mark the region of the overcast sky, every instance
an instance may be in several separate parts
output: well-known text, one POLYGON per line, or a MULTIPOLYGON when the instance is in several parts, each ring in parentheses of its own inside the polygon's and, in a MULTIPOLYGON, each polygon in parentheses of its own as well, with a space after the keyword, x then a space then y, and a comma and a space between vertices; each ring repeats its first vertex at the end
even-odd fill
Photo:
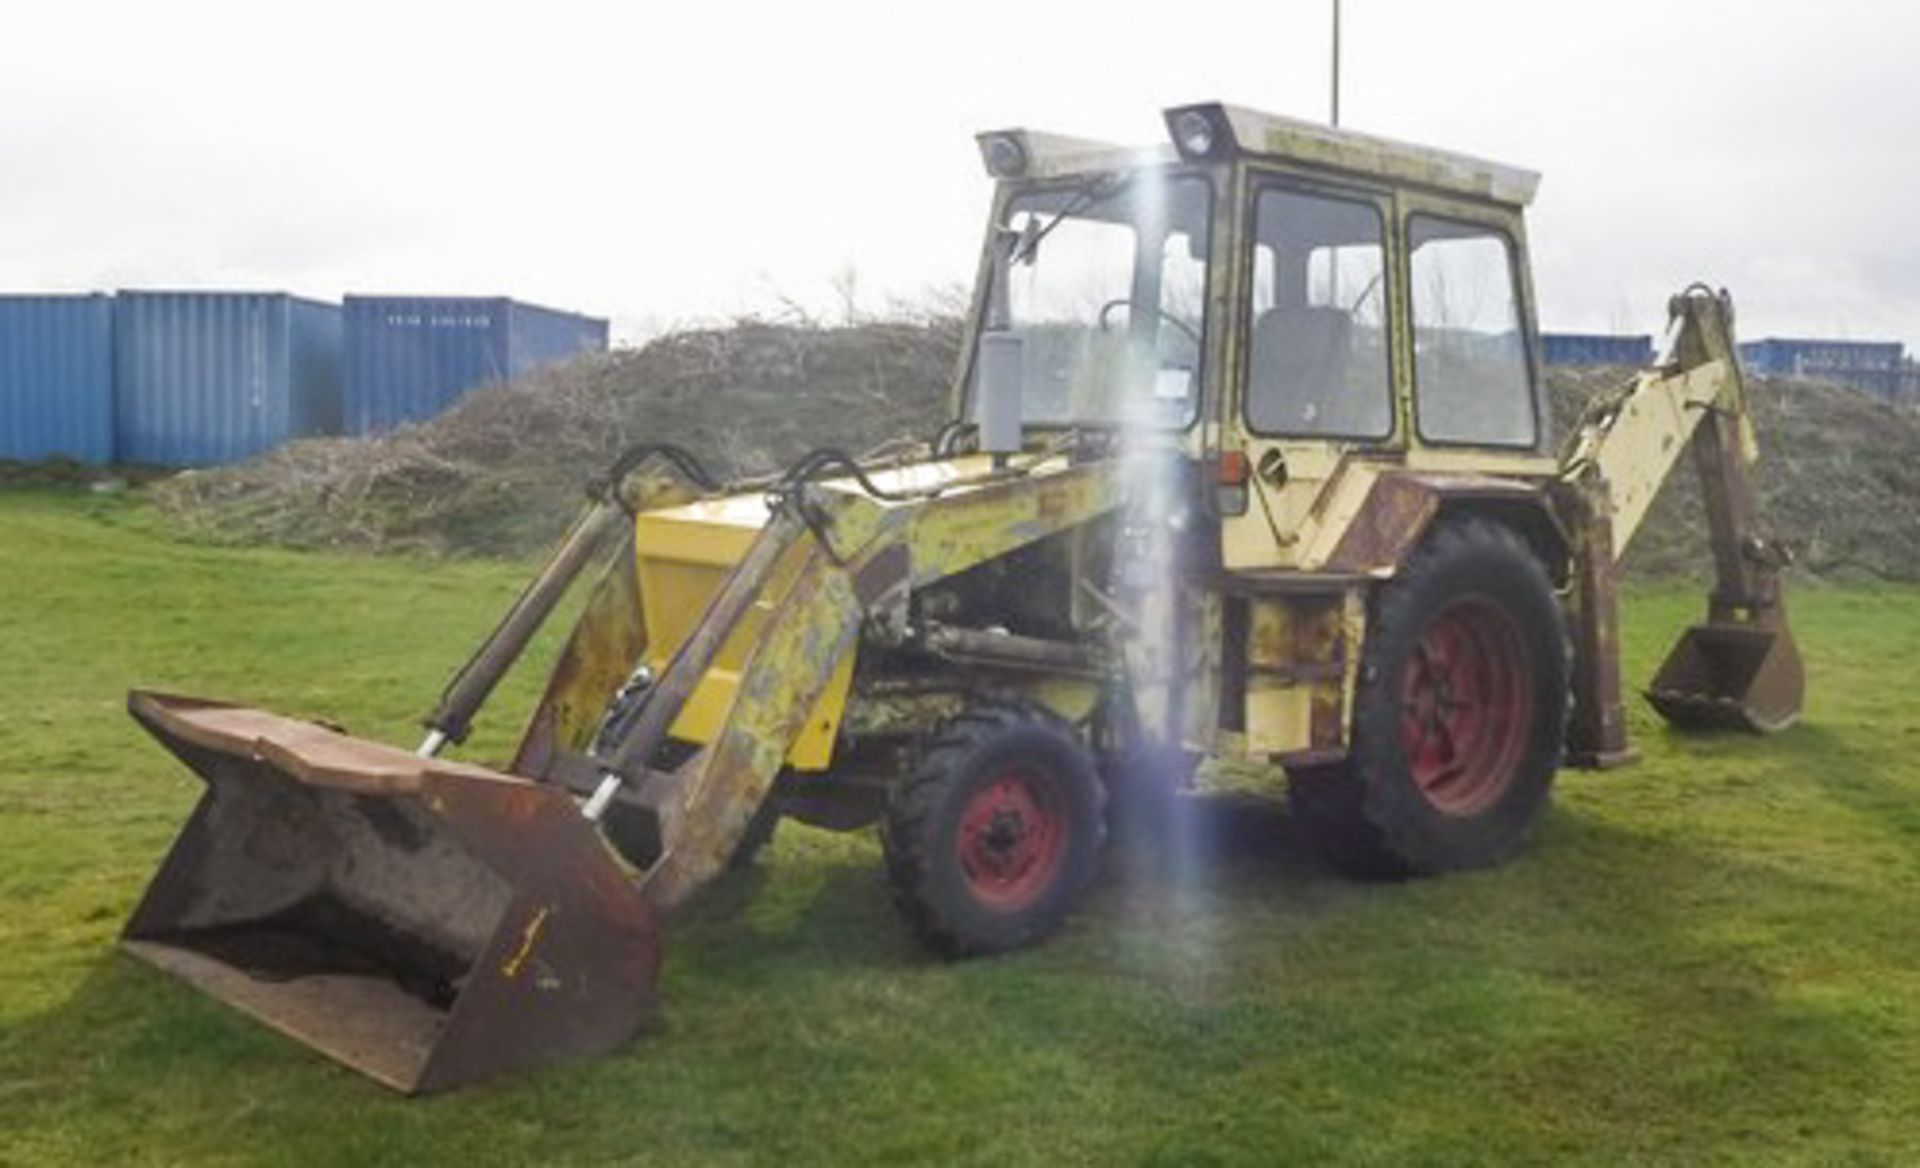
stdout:
MULTIPOLYGON (((1159 140, 1164 106, 1214 98, 1318 119, 1327 116, 1329 0, 886 3, 858 0, 496 3, 395 0, 294 5, 263 0, 0 0, 0 290, 76 290, 133 286, 285 288, 327 298, 349 291, 510 295, 609 316, 628 340, 673 324, 800 304, 832 317, 837 274, 852 270, 865 309, 969 278, 989 191, 970 135, 1013 124, 1127 141, 1159 140)), ((1346 125, 1473 152, 1545 172, 1531 228, 1544 328, 1654 331, 1667 293, 1698 277, 1733 288, 1746 337, 1803 332, 1920 342, 1920 5, 1868 0, 1681 2, 1674 0, 1347 0, 1346 125)))

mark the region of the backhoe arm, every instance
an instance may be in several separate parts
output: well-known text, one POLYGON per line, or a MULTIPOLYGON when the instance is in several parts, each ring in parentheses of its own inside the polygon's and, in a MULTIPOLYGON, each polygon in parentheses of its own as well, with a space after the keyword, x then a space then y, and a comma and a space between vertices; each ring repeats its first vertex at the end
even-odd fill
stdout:
POLYGON ((1691 446, 1704 502, 1716 580, 1706 621, 1683 634, 1646 693, 1666 720, 1680 727, 1733 727, 1761 731, 1779 730, 1797 719, 1803 700, 1803 670, 1786 622, 1779 575, 1789 558, 1782 546, 1757 534, 1749 469, 1757 460, 1758 447, 1734 338, 1730 298, 1697 285, 1669 301, 1670 323, 1660 359, 1621 394, 1591 404, 1566 448, 1557 495, 1576 532, 1577 649, 1580 657, 1569 746, 1574 759, 1599 766, 1629 757, 1619 693, 1615 568, 1685 447, 1691 446))
POLYGON ((1751 495, 1744 473, 1757 459, 1757 446, 1733 338, 1731 301, 1697 286, 1669 302, 1670 319, 1662 356, 1623 393, 1593 404, 1584 415, 1564 457, 1562 477, 1568 481, 1592 478, 1604 483, 1611 505, 1614 558, 1620 558, 1687 443, 1692 442, 1710 494, 1717 488, 1742 496, 1728 514, 1712 514, 1716 561, 1722 558, 1722 540, 1735 545, 1751 535, 1751 495), (1737 521, 1741 530, 1720 530, 1722 520, 1737 521))

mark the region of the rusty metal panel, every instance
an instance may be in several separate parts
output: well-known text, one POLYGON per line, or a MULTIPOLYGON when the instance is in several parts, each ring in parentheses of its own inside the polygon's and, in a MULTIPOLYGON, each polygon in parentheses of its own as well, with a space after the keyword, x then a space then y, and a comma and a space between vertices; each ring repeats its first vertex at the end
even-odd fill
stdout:
POLYGON ((1804 669, 1794 639, 1785 625, 1770 629, 1730 622, 1710 622, 1685 629, 1645 693, 1649 701, 1666 720, 1682 729, 1740 729, 1760 733, 1776 732, 1797 722, 1804 706, 1804 669))
POLYGON ((1552 497, 1572 538, 1574 599, 1572 683, 1573 704, 1565 737, 1569 765, 1603 769, 1632 761, 1621 691, 1617 564, 1613 556, 1613 537, 1605 482, 1590 473, 1576 481, 1555 485, 1552 497))
POLYGON ((914 584, 922 585, 999 557, 1015 549, 1092 520, 1118 505, 1119 482, 1114 465, 1102 464, 1034 474, 914 504, 911 539, 914 584))
POLYGON ((654 905, 671 908, 720 871, 771 788, 793 742, 848 657, 859 634, 860 606, 847 571, 835 564, 816 540, 805 539, 806 558, 747 659, 721 732, 678 776, 660 815, 665 854, 645 875, 643 888, 654 905))
POLYGON ((1541 486, 1529 482, 1481 475, 1409 473, 1384 473, 1376 479, 1361 511, 1338 542, 1327 564, 1329 571, 1382 575, 1391 573, 1415 547, 1443 505, 1458 500, 1532 508, 1546 523, 1553 524, 1541 486))
POLYGON ((1376 572, 1394 569, 1416 542, 1439 509, 1439 496, 1418 477, 1390 473, 1377 478, 1359 515, 1342 536, 1328 563, 1335 570, 1355 572, 1376 572))
POLYGON ((1222 598, 1216 591, 1195 590, 1187 593, 1182 625, 1186 638, 1183 682, 1181 689, 1182 741, 1188 748, 1204 752, 1213 751, 1221 717, 1224 618, 1222 598))
POLYGON ((610 556, 548 678, 547 684, 517 747, 510 771, 528 777, 549 777, 548 768, 559 752, 578 752, 587 748, 605 709, 646 651, 648 636, 640 600, 631 529, 610 556))
POLYGON ((650 1014, 656 990, 660 940, 655 916, 564 790, 353 738, 314 724, 220 703, 137 692, 128 697, 132 715, 208 785, 205 794, 123 932, 126 950, 328 1056, 401 1092, 436 1091, 504 1072, 604 1051, 626 1042, 650 1014))
MULTIPOLYGON (((733 710, 748 659, 768 633, 769 622, 777 618, 779 599, 799 580, 810 552, 798 544, 783 553, 761 591, 761 598, 746 609, 722 640, 718 652, 670 729, 674 739, 705 744, 721 733, 733 710)), ((641 602, 653 639, 646 652, 656 673, 663 673, 682 644, 704 623, 710 602, 729 578, 735 564, 709 566, 667 559, 648 546, 640 548, 641 602)), ((806 770, 823 770, 831 760, 833 743, 852 678, 853 661, 850 655, 841 665, 799 737, 791 744, 791 763, 806 770)))
POLYGON ((1345 684, 1357 651, 1358 631, 1349 628, 1345 590, 1323 590, 1318 593, 1260 597, 1252 601, 1248 624, 1246 718, 1248 749, 1256 753, 1290 755, 1336 752, 1344 749, 1346 738, 1345 684))

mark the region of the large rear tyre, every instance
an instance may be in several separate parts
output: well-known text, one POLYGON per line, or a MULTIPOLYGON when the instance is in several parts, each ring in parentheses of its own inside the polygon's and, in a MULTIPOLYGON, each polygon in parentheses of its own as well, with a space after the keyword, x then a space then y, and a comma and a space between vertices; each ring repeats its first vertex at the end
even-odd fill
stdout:
POLYGON ((1515 853, 1546 806, 1563 747, 1568 689, 1568 656, 1561 612, 1545 568, 1519 537, 1508 528, 1481 519, 1439 527, 1380 594, 1363 659, 1354 715, 1352 752, 1346 764, 1294 774, 1288 787, 1296 821, 1337 866, 1360 875, 1389 877, 1492 866, 1515 853))
POLYGON ((1093 873, 1104 841, 1103 792, 1092 757, 1072 730, 1049 713, 1026 704, 991 704, 974 708, 944 723, 925 742, 913 771, 893 792, 882 827, 883 852, 895 901, 925 943, 943 955, 964 956, 1006 951, 1032 942, 1059 926, 1093 873))

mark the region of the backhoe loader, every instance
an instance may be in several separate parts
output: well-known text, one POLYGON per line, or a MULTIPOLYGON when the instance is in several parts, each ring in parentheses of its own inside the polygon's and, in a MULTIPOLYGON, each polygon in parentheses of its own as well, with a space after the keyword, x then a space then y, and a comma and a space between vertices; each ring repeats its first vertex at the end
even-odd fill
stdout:
POLYGON ((1167 806, 1207 757, 1261 763, 1309 836, 1342 868, 1397 877, 1492 865, 1516 851, 1544 810, 1556 769, 1625 763, 1615 567, 1671 467, 1689 448, 1705 494, 1716 580, 1703 623, 1684 632, 1646 694, 1674 726, 1778 731, 1800 713, 1803 676, 1780 593, 1785 553, 1757 531, 1747 473, 1757 452, 1725 294, 1694 286, 1674 298, 1659 361, 1590 409, 1556 454, 1543 395, 1524 218, 1537 176, 1492 162, 1214 103, 1169 109, 1166 143, 1141 150, 1018 130, 978 139, 995 191, 948 425, 930 438, 856 455, 822 447, 775 476, 724 482, 669 442, 636 448, 600 478, 557 552, 449 685, 417 750, 360 740, 328 725, 219 702, 134 690, 131 714, 207 784, 205 795, 123 934, 128 951, 398 1090, 427 1091, 624 1043, 654 1010, 663 921, 731 864, 744 862, 782 817, 846 831, 878 824, 886 875, 907 922, 939 954, 990 954, 1033 942, 1061 923, 1096 870, 1112 805, 1167 806), (444 757, 576 581, 583 605, 512 757, 498 770, 444 757))

